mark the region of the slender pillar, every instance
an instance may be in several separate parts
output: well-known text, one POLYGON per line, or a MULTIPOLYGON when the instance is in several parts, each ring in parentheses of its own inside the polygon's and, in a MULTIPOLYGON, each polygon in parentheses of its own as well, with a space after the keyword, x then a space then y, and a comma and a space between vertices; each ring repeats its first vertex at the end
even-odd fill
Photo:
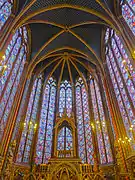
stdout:
POLYGON ((114 163, 116 160, 115 160, 114 145, 114 135, 112 130, 112 126, 110 120, 108 109, 106 100, 104 92, 105 92, 104 89, 102 82, 100 73, 98 72, 97 71, 98 81, 99 87, 101 95, 102 105, 103 103, 103 108, 105 115, 106 127, 107 127, 109 139, 112 152, 113 159, 114 163))
POLYGON ((76 97, 75 86, 76 85, 72 84, 72 105, 73 109, 74 121, 76 129, 75 130, 75 137, 73 137, 75 140, 75 145, 76 149, 74 150, 77 158, 79 157, 78 143, 78 139, 77 124, 76 109, 76 97))
POLYGON ((53 128, 53 133, 52 142, 52 146, 51 157, 53 158, 55 155, 55 149, 56 147, 54 146, 57 146, 57 142, 54 142, 56 138, 55 129, 54 128, 56 124, 57 117, 59 113, 59 101, 60 91, 60 87, 57 86, 56 90, 57 88, 56 97, 55 106, 56 104, 55 109, 54 121, 53 128))
MULTIPOLYGON (((104 85, 107 96, 108 104, 110 108, 110 112, 112 119, 112 123, 114 127, 114 129, 116 136, 116 140, 117 142, 119 138, 124 138, 126 137, 126 133, 125 129, 121 115, 118 104, 114 91, 112 87, 113 87, 110 76, 107 65, 108 64, 104 63, 104 68, 106 73, 103 78, 104 85)), ((123 155, 122 150, 120 146, 119 149, 119 150, 121 154, 123 166, 124 166, 125 171, 127 171, 127 167, 124 154, 123 155)))

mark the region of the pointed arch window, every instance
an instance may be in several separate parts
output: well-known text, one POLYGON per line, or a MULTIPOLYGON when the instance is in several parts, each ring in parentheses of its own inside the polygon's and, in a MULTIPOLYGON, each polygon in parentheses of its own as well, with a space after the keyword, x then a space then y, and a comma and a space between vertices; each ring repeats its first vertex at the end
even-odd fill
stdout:
POLYGON ((112 157, 112 153, 109 139, 107 127, 105 117, 103 106, 103 103, 101 97, 100 90, 97 83, 94 79, 91 79, 90 82, 90 89, 92 100, 94 116, 94 118, 96 129, 96 134, 98 141, 98 147, 100 158, 101 165, 102 164, 111 163, 113 161, 112 157))
POLYGON ((13 0, 1 0, 0 3, 0 30, 1 30, 5 23, 8 19, 11 14, 12 10, 13 2, 13 0))
POLYGON ((88 104, 88 95, 84 84, 81 78, 79 78, 76 83, 76 106, 77 124, 78 135, 79 151, 79 155, 83 162, 85 163, 94 164, 94 156, 93 158, 94 153, 94 149, 92 139, 92 129, 90 123, 89 105, 88 104))
POLYGON ((0 112, 0 118, 1 136, 2 136, 7 120, 13 104, 15 95, 17 91, 17 90, 20 80, 24 67, 25 61, 26 63, 27 47, 27 39, 24 41, 23 42, 24 34, 24 32, 26 37, 27 37, 27 31, 25 27, 22 27, 18 29, 13 36, 12 39, 6 49, 4 56, 3 55, 4 58, 1 63, 1 70, 2 74, 0 78, 0 101, 1 105, 0 112))
POLYGON ((130 128, 134 128, 132 129, 135 130, 135 121, 134 117, 135 117, 134 111, 135 101, 135 72, 132 65, 127 51, 122 42, 116 33, 112 30, 110 30, 114 32, 113 33, 111 37, 110 36, 111 40, 110 42, 106 44, 106 60, 107 64, 110 74, 114 89, 115 93, 121 113, 127 134, 129 138, 133 139, 133 134, 131 130, 130 132, 130 128))
POLYGON ((135 35, 135 1, 133 0, 127 0, 123 1, 124 0, 121 1, 122 11, 122 15, 129 27, 134 35, 135 35))
POLYGON ((38 134, 38 139, 36 148, 36 152, 37 158, 36 156, 35 162, 38 164, 43 163, 47 163, 49 158, 51 157, 52 140, 52 136, 54 120, 55 107, 56 93, 56 83, 54 79, 52 78, 50 78, 46 86, 43 91, 43 98, 40 117, 40 122, 38 134))
POLYGON ((37 115, 39 103, 39 100, 41 93, 42 80, 41 78, 37 78, 34 83, 31 93, 27 109, 27 111, 24 123, 23 131, 21 137, 18 153, 17 160, 17 162, 21 162, 28 163, 30 159, 30 152, 32 147, 32 142, 36 127, 37 127, 37 115))
POLYGON ((73 141, 72 132, 68 127, 64 126, 65 127, 62 127, 58 133, 57 148, 57 150, 73 150, 73 141))
POLYGON ((70 83, 66 80, 61 84, 60 88, 60 92, 59 103, 59 111, 61 117, 65 108, 66 108, 67 113, 68 117, 70 117, 72 112, 72 88, 70 83))

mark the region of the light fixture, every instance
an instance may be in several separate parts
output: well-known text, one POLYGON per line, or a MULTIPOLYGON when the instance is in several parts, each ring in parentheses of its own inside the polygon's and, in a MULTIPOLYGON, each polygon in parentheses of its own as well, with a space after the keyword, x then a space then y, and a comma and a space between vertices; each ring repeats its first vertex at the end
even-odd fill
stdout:
POLYGON ((124 58, 122 62, 124 64, 126 64, 126 60, 124 58))
POLYGON ((35 124, 34 127, 35 130, 37 128, 37 124, 35 124))
POLYGON ((4 73, 7 68, 7 65, 4 65, 0 64, 0 76, 3 76, 4 73))
POLYGON ((131 127, 128 129, 132 131, 133 128, 131 127))
POLYGON ((2 59, 5 60, 6 56, 4 55, 3 54, 2 59))

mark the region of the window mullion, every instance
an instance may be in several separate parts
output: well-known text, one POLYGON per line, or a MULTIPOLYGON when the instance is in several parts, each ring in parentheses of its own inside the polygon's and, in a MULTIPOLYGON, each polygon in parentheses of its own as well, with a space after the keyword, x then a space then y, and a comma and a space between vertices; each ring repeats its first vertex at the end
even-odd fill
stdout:
MULTIPOLYGON (((43 148, 42 159, 42 163, 44 163, 45 150, 46 146, 46 139, 47 129, 48 119, 49 111, 49 107, 51 95, 51 88, 49 84, 49 97, 47 109, 46 123, 45 129, 44 142, 43 148)), ((46 87, 45 86, 45 88, 46 88, 46 87)))
POLYGON ((64 150, 66 150, 66 127, 64 127, 64 150))

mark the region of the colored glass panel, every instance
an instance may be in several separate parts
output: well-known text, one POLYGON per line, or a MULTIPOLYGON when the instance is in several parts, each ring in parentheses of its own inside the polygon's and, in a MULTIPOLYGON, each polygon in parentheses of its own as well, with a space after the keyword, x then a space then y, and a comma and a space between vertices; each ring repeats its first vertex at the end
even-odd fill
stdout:
POLYGON ((1 121, 0 122, 0 138, 1 138, 5 128, 8 118, 9 115, 13 106, 14 99, 16 94, 19 83, 24 67, 24 65, 26 61, 26 56, 27 50, 26 45, 22 40, 24 35, 23 33, 21 34, 19 33, 20 29, 23 29, 23 27, 16 31, 11 40, 5 51, 4 58, 2 62, 2 66, 4 69, 2 76, 0 78, 0 101, 1 105, 0 112, 0 117, 1 121))
POLYGON ((30 159, 30 153, 32 146, 31 148, 33 138, 35 131, 35 129, 37 125, 37 121, 36 121, 38 109, 39 101, 40 96, 41 92, 42 81, 41 78, 37 78, 34 83, 33 88, 31 93, 30 98, 28 105, 27 111, 24 123, 24 127, 21 138, 19 148, 17 159, 18 162, 23 162, 28 163, 30 159))
POLYGON ((122 9, 122 15, 129 27, 135 36, 135 1, 133 0, 127 0, 127 2, 126 0, 124 4, 123 2, 122 9))
POLYGON ((105 43, 107 43, 109 38, 110 29, 108 28, 107 28, 105 36, 105 43))
POLYGON ((101 97, 100 90, 95 80, 91 80, 90 84, 90 88, 91 92, 93 106, 94 112, 94 116, 96 127, 97 136, 98 140, 98 147, 100 154, 100 158, 101 164, 109 163, 112 162, 112 154, 110 144, 108 133, 105 117, 103 106, 102 100, 101 97))
POLYGON ((59 132, 58 135, 57 146, 57 150, 72 150, 73 146, 73 142, 72 131, 68 128, 64 126, 59 132))
POLYGON ((38 139, 36 147, 36 153, 37 155, 35 160, 36 164, 45 163, 47 163, 49 159, 51 156, 52 138, 54 119, 55 106, 56 92, 56 84, 53 78, 50 78, 45 88, 44 89, 43 94, 43 98, 41 110, 40 117, 40 122, 38 134, 38 139))
POLYGON ((81 92, 81 88, 82 87, 78 86, 76 88, 76 110, 77 118, 78 124, 77 122, 78 134, 78 139, 79 145, 78 147, 79 151, 79 155, 83 162, 86 162, 86 158, 85 147, 85 140, 84 131, 83 116, 82 103, 81 92))
POLYGON ((23 112, 26 100, 27 100, 27 95, 30 82, 30 80, 27 80, 26 85, 25 83, 25 88, 23 93, 23 97, 21 103, 17 117, 15 128, 12 139, 15 140, 18 136, 19 129, 21 124, 21 121, 23 117, 24 112, 23 112))
POLYGON ((72 89, 70 83, 66 80, 61 84, 60 88, 60 92, 59 103, 59 111, 61 117, 65 108, 68 116, 69 117, 70 117, 72 112, 72 89))
POLYGON ((84 84, 81 78, 79 78, 76 84, 76 104, 77 122, 78 137, 79 149, 79 155, 82 160, 83 164, 84 163, 94 164, 94 151, 92 139, 92 131, 90 123, 90 116, 89 112, 88 97, 87 92, 85 88, 84 84))
MULTIPOLYGON (((128 52, 124 46, 124 45, 119 37, 115 32, 108 45, 107 43, 106 49, 108 49, 106 52, 106 58, 107 64, 110 74, 114 89, 120 110, 125 127, 127 134, 129 138, 133 139, 133 136, 132 131, 130 131, 131 126, 132 127, 134 132, 135 128, 134 119, 135 113, 134 115, 135 97, 135 72, 131 63, 131 61, 129 57, 128 52)), ((134 144, 133 147, 134 149, 134 144)))
POLYGON ((134 122, 134 118, 132 117, 134 117, 129 101, 126 93, 121 79, 117 71, 117 74, 115 74, 117 69, 114 71, 114 68, 116 68, 116 65, 113 69, 113 66, 110 61, 109 57, 107 55, 106 60, 107 58, 107 63, 109 68, 110 74, 114 88, 114 89, 120 110, 122 117, 127 133, 127 135, 131 138, 133 138, 133 135, 131 131, 129 131, 131 123, 134 122))
POLYGON ((0 0, 0 30, 1 30, 3 26, 8 19, 11 14, 13 3, 13 1, 11 0, 12 1, 4 0, 0 0))

